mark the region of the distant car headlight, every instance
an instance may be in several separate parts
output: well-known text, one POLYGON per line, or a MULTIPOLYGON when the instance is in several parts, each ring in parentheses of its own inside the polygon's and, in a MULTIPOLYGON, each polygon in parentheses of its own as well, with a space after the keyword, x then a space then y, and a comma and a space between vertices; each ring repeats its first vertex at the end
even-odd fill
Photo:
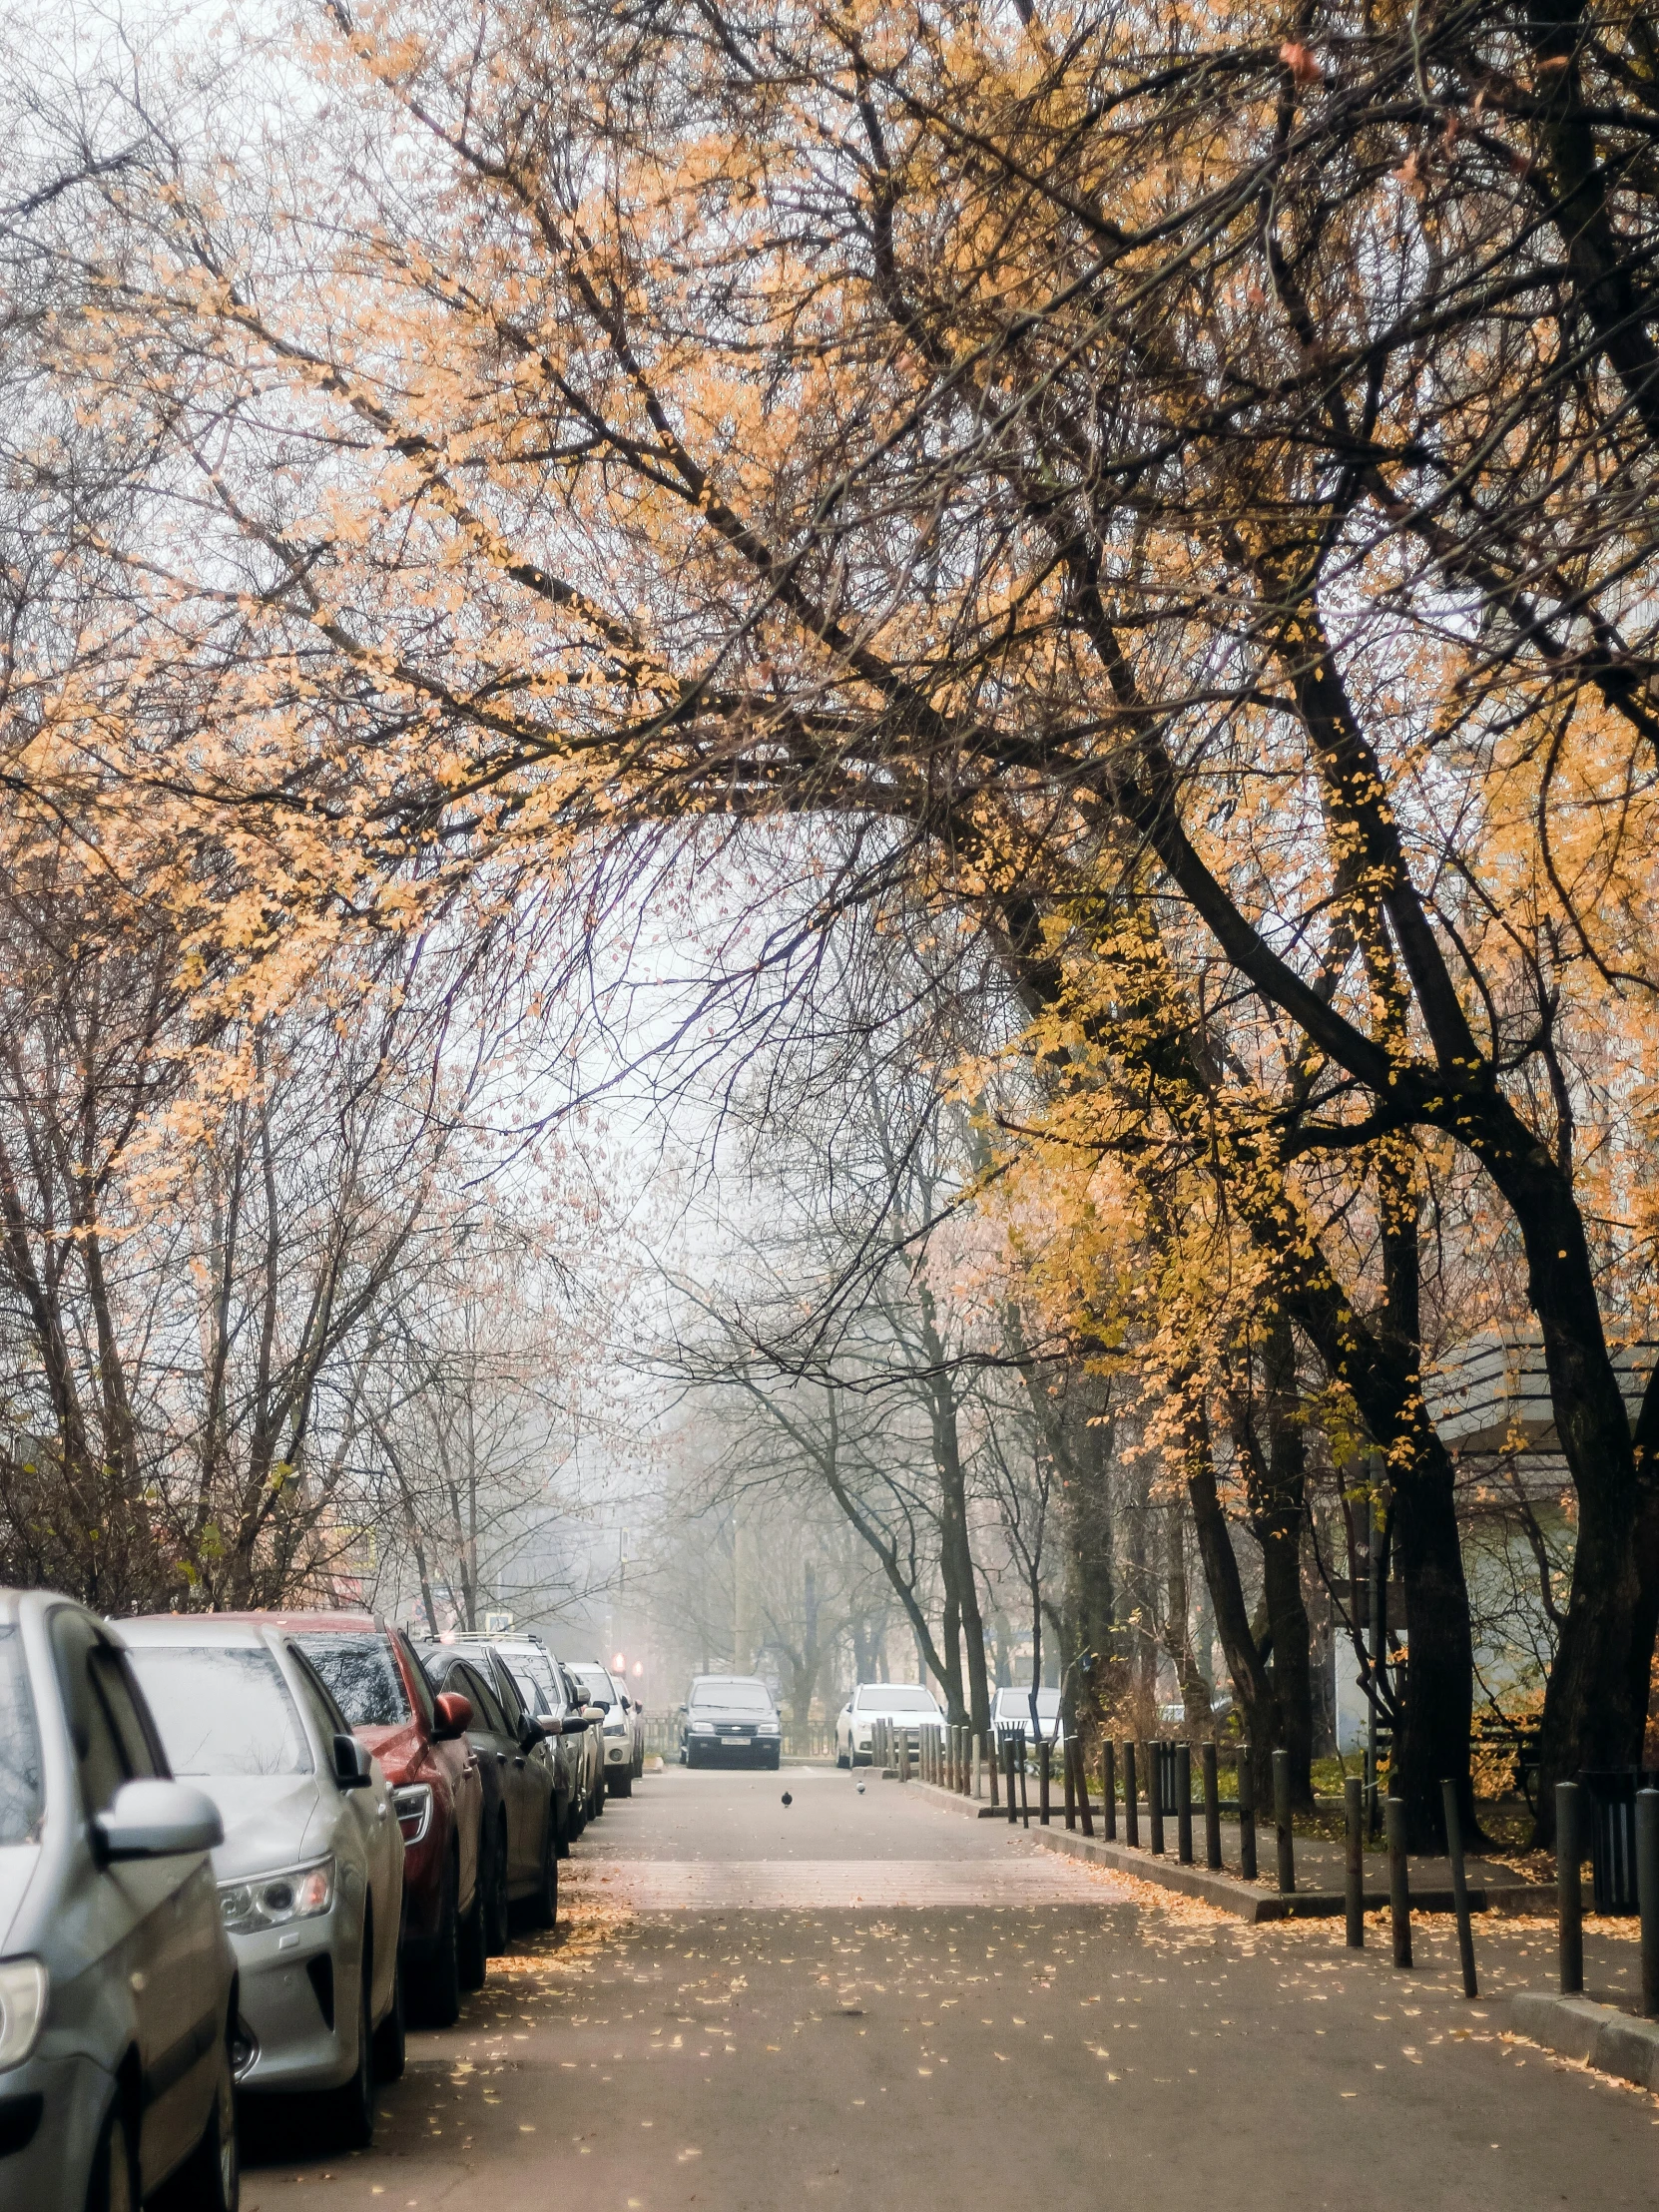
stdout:
POLYGON ((330 1857, 306 1865, 219 1885, 221 1909, 225 1927, 229 1933, 249 1933, 326 1914, 332 1905, 334 1890, 334 1860, 330 1857))
POLYGON ((759 1724, 756 1733, 761 1736, 775 1736, 781 1733, 780 1723, 774 1722, 759 1724))
POLYGON ((690 1733, 701 1735, 712 1735, 716 1733, 715 1724, 705 1722, 690 1724, 690 1733))
POLYGON ((603 1724, 603 1733, 610 1735, 620 1735, 624 1733, 627 1726, 623 1716, 618 1715, 613 1718, 607 1718, 603 1724))
POLYGON ((433 1787, 426 1783, 413 1783, 396 1787, 392 1792, 393 1805, 406 1847, 413 1847, 424 1840, 430 1828, 433 1808, 433 1787))
POLYGON ((0 2071, 22 2064, 33 2050, 45 2016, 50 1981, 44 1964, 31 1956, 0 1961, 0 2071))

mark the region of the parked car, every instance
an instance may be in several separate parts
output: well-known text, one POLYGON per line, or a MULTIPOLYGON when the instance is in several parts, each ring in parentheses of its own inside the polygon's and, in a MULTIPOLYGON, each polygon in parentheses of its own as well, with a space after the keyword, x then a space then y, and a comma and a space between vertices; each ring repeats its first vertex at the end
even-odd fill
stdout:
POLYGON ((579 1741, 583 1748, 584 1766, 582 1779, 585 1818, 591 1820, 602 1816, 605 1807, 604 1750, 601 1728, 603 1710, 591 1702, 587 1688, 562 1662, 559 1669, 568 1706, 578 1717, 596 1724, 585 1727, 579 1741))
POLYGON ((468 1736, 479 1760, 484 1797, 483 1906, 487 1947, 496 1954, 507 1947, 513 1903, 528 1902, 534 1926, 548 1930, 556 1924, 558 1859, 554 1806, 554 1761, 541 1729, 530 1716, 504 1667, 497 1671, 488 1652, 440 1644, 416 1647, 435 1692, 458 1692, 472 1705, 468 1736))
POLYGON ((465 1738, 471 1711, 457 1694, 436 1698, 405 1634, 366 1614, 317 1612, 241 1615, 285 1632, 318 1674, 355 1735, 382 1764, 405 1846, 403 1957, 410 2007, 431 2024, 448 2025, 458 2014, 461 1990, 481 1985, 487 1964, 478 1874, 482 1818, 482 1783, 475 1752, 465 1738))
POLYGON ((130 2212, 169 2179, 187 2212, 237 2212, 239 2176, 234 2083, 238 1967, 223 1926, 210 1854, 224 1838, 219 1811, 201 1789, 171 1777, 160 1737, 116 1635, 86 1609, 51 1592, 0 1590, 0 2197, 8 2206, 130 2212))
POLYGON ((585 1825, 591 1788, 592 1747, 583 1741, 593 1724, 583 1717, 580 1701, 572 1702, 561 1670, 539 1634, 489 1638, 473 1635, 456 1635, 453 1645, 475 1657, 487 1653, 498 1680, 507 1675, 546 1739, 554 1761, 554 1791, 558 1856, 564 1858, 585 1825))
POLYGON ((723 1761, 779 1768, 781 1752, 781 1723, 770 1687, 757 1677, 708 1675, 694 1678, 681 1714, 681 1761, 690 1768, 723 1761))
POLYGON ((921 1727, 943 1725, 944 1714, 929 1691, 920 1684, 862 1683, 855 1687, 836 1719, 835 1745, 837 1766, 847 1768, 871 1762, 874 1722, 885 1719, 895 1735, 901 1732, 909 1736, 911 1756, 915 1756, 921 1727))
POLYGON ((1028 1744, 1034 1744, 1038 1733, 1048 1744, 1060 1744, 1065 1740, 1059 1689, 1039 1687, 1036 1692, 1037 1709, 1035 1728, 1031 1707, 1032 1692, 1029 1686, 1005 1686, 997 1689, 992 1702, 992 1728, 999 1737, 1022 1732, 1028 1744))
POLYGON ((630 1797, 634 1778, 643 1765, 643 1727, 635 1718, 634 1706, 623 1685, 597 1661, 575 1661, 567 1663, 571 1672, 603 1715, 601 1730, 605 1785, 608 1795, 630 1797))
POLYGON ((405 1850, 385 1773, 351 1732, 333 1699, 289 1635, 252 1622, 205 1615, 144 1617, 121 1624, 130 1662, 151 1707, 172 1772, 202 1788, 219 1809, 226 1836, 213 1857, 219 1902, 239 1970, 239 2089, 245 2093, 305 2093, 316 2097, 331 2133, 345 2148, 364 2147, 373 2138, 375 2080, 397 2078, 403 2067, 403 2006, 399 1950, 405 1850))

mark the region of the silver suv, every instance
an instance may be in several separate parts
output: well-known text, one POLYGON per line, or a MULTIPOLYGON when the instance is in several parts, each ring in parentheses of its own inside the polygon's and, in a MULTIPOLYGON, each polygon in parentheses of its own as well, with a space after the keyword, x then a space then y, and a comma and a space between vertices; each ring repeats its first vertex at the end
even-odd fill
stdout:
POLYGON ((7 2204, 128 2212, 173 2175, 176 2201, 198 2212, 234 2212, 240 2195, 232 2062, 237 2021, 236 1964, 224 1929, 210 1855, 224 1835, 217 1809, 201 1791, 172 1779, 154 1723, 115 1633, 80 1605, 52 1593, 0 1590, 0 2198, 7 2204))

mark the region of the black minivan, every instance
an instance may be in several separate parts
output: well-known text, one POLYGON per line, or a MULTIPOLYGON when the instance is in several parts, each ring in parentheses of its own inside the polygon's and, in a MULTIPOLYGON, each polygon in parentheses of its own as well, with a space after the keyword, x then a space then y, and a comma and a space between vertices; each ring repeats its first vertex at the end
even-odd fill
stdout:
POLYGON ((771 1689, 761 1678, 730 1675, 695 1677, 681 1712, 680 1762, 689 1767, 726 1763, 755 1765, 777 1770, 781 1753, 781 1722, 771 1689))

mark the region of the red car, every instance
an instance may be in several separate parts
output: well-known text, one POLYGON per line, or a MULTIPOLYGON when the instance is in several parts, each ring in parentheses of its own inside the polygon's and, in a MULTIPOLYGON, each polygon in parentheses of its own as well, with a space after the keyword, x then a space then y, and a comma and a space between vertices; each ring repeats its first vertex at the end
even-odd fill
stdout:
POLYGON ((465 1734, 472 1718, 469 1700, 457 1694, 435 1695, 403 1632, 366 1613, 317 1612, 249 1615, 286 1630, 328 1688, 356 1735, 379 1762, 391 1788, 405 1847, 402 1956, 409 1993, 419 2014, 432 2025, 448 2025, 458 2014, 461 1991, 482 1985, 486 1963, 485 1898, 478 1878, 483 1796, 477 1758, 465 1734))

